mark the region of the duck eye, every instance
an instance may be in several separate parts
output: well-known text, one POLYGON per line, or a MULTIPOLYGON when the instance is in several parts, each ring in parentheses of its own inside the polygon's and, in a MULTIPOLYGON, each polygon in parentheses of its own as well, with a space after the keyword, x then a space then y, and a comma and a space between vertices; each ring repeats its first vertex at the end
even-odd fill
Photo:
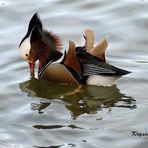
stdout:
POLYGON ((26 57, 28 57, 28 54, 26 54, 26 57))

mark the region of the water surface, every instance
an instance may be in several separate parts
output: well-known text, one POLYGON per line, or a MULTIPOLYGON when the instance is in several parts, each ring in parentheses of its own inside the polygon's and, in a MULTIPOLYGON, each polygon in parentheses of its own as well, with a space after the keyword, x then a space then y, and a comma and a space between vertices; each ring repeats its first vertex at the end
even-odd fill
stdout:
POLYGON ((148 101, 147 102, 148 79, 147 75, 148 69, 148 62, 147 58, 148 52, 148 28, 148 2, 145 0, 123 0, 125 1, 116 0, 112 1, 108 0, 86 0, 82 1, 62 0, 35 0, 29 1, 11 0, 0 0, 0 53, 1 57, 0 68, 0 97, 1 101, 0 106, 0 147, 5 148, 68 148, 72 147, 81 148, 104 148, 108 147, 115 148, 121 147, 132 148, 144 148, 148 146, 148 136, 132 136, 132 131, 142 132, 148 132, 147 116, 148 108, 147 109, 148 101), (38 12, 46 29, 55 32, 61 36, 64 47, 65 49, 69 40, 74 40, 79 45, 83 45, 82 37, 84 29, 89 28, 93 29, 95 33, 96 43, 105 36, 107 36, 109 43, 106 54, 106 58, 109 63, 132 72, 133 73, 118 80, 115 86, 109 87, 83 86, 80 92, 73 94, 76 86, 72 85, 61 85, 36 79, 30 79, 28 64, 19 58, 18 46, 27 29, 29 20, 35 12, 38 12))

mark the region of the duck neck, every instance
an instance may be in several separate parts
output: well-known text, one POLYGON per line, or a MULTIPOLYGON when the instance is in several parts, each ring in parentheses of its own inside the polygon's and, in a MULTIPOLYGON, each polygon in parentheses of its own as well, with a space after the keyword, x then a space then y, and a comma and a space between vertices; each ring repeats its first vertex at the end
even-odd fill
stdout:
POLYGON ((41 73, 39 72, 44 71, 45 68, 52 62, 56 61, 61 58, 62 54, 62 52, 56 50, 52 50, 52 53, 51 51, 48 57, 47 56, 45 60, 45 57, 39 58, 39 69, 38 73, 41 73))

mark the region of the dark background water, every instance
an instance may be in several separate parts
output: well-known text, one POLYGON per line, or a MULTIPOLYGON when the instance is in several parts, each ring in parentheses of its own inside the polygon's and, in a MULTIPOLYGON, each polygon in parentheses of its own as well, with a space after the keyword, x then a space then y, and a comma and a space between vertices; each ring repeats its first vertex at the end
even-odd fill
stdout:
POLYGON ((147 109, 148 101, 148 79, 147 75, 148 67, 148 62, 147 58, 148 52, 148 10, 148 2, 145 0, 123 0, 125 1, 116 0, 112 1, 108 0, 86 0, 82 1, 62 0, 34 0, 30 1, 10 0, 0 0, 0 53, 1 57, 0 68, 0 131, 0 148, 29 148, 33 147, 42 148, 51 148, 55 147, 68 148, 72 147, 83 148, 104 148, 108 147, 115 148, 121 147, 132 148, 146 148, 148 145, 148 136, 139 137, 137 136, 132 136, 132 131, 142 132, 148 132, 147 116, 148 108, 147 109), (83 45, 82 35, 85 28, 89 28, 93 29, 95 33, 95 44, 105 36, 107 36, 109 43, 106 55, 107 61, 111 64, 132 71, 132 74, 125 76, 117 81, 116 86, 108 87, 84 86, 81 92, 69 95, 76 87, 72 85, 61 85, 48 82, 40 81, 36 79, 30 80, 29 71, 27 62, 23 61, 19 58, 18 46, 27 29, 29 20, 35 12, 38 12, 43 22, 45 28, 60 35, 65 49, 69 40, 73 40, 79 45, 83 45))

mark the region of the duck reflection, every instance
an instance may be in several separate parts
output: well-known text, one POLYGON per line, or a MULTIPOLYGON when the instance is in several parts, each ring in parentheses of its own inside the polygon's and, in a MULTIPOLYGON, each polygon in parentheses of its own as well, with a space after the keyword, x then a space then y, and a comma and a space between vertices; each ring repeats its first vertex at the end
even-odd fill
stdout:
POLYGON ((38 113, 41 114, 44 112, 42 110, 48 107, 51 103, 49 102, 40 102, 39 104, 35 103, 32 103, 31 105, 31 109, 35 111, 36 110, 38 110, 38 113))
MULTIPOLYGON (((75 119, 79 116, 85 113, 92 114, 96 114, 97 112, 103 108, 107 108, 110 110, 112 106, 113 107, 120 107, 132 109, 136 107, 136 103, 134 99, 131 97, 124 94, 120 93, 120 91, 115 85, 111 87, 106 87, 100 86, 102 87, 95 86, 91 86, 85 85, 78 89, 76 85, 71 84, 71 85, 62 84, 58 84, 43 80, 34 78, 31 79, 31 80, 20 83, 19 88, 24 92, 28 93, 28 96, 35 97, 40 97, 52 100, 52 99, 56 99, 63 100, 65 103, 65 107, 70 111, 73 118, 74 119, 75 119)), ((34 103, 30 105, 32 105, 32 110, 38 110, 39 113, 43 113, 42 110, 49 106, 51 102, 43 102, 43 101, 38 104, 34 103)))

